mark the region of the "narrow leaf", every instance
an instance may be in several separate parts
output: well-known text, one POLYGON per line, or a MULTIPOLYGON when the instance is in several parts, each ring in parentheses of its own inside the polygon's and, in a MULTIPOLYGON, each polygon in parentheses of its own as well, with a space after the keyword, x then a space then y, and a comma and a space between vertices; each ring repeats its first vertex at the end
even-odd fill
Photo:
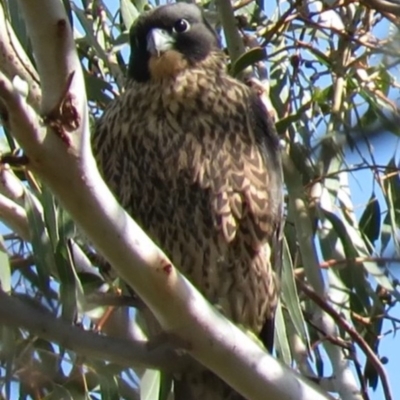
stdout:
POLYGON ((292 321, 297 333, 304 343, 309 347, 309 342, 307 333, 307 329, 300 304, 296 285, 295 283, 293 266, 287 242, 285 238, 283 246, 283 264, 281 281, 282 287, 282 295, 292 321))
POLYGON ((132 25, 139 15, 140 15, 137 9, 133 3, 129 0, 120 0, 120 7, 122 19, 125 26, 128 31, 132 25))
POLYGON ((255 47, 248 51, 242 55, 236 60, 231 68, 231 75, 236 76, 250 66, 262 61, 266 58, 266 53, 264 48, 259 47, 255 47))
POLYGON ((158 400, 158 396, 160 391, 160 372, 156 370, 147 369, 143 375, 140 386, 140 400, 158 400))

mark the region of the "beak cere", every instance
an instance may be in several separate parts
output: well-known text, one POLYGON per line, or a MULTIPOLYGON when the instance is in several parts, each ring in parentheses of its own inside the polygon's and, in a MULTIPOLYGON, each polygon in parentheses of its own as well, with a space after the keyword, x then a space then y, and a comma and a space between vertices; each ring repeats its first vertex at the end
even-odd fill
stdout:
POLYGON ((167 31, 162 29, 154 28, 148 33, 147 38, 147 49, 152 56, 156 56, 158 57, 163 53, 169 50, 172 50, 174 45, 174 40, 171 36, 167 31))
POLYGON ((166 30, 158 28, 153 28, 147 35, 147 50, 150 55, 148 63, 149 71, 152 79, 159 80, 173 78, 177 76, 181 72, 187 68, 188 63, 183 54, 175 49, 176 42, 173 36, 166 30))

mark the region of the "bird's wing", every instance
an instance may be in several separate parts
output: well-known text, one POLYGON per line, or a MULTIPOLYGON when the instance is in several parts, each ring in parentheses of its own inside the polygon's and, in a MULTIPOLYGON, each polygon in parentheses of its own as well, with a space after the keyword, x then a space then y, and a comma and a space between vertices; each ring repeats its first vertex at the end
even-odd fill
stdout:
POLYGON ((273 120, 258 95, 252 94, 249 99, 250 107, 250 114, 252 117, 251 128, 254 132, 260 147, 260 151, 263 156, 265 164, 265 173, 268 175, 267 180, 267 188, 269 200, 267 205, 271 206, 269 213, 272 220, 272 239, 271 244, 274 250, 273 255, 273 262, 275 266, 275 270, 280 274, 283 231, 283 173, 282 169, 279 139, 273 120))
MULTIPOLYGON (((271 249, 271 258, 270 263, 278 278, 281 276, 282 260, 283 228, 284 223, 283 210, 283 177, 281 161, 279 139, 272 119, 261 100, 257 95, 253 95, 250 100, 251 108, 251 112, 253 116, 252 128, 261 141, 261 150, 264 155, 266 168, 268 171, 268 190, 270 199, 274 204, 271 210, 271 224, 272 234, 269 238, 269 245, 271 249)), ((272 353, 274 338, 274 318, 268 316, 260 333, 260 338, 268 350, 272 353)))
POLYGON ((192 151, 190 158, 194 174, 194 181, 209 192, 214 223, 226 243, 232 248, 232 252, 242 266, 237 269, 237 281, 242 281, 247 267, 254 271, 248 275, 246 285, 253 294, 248 294, 249 298, 254 297, 254 303, 250 300, 248 312, 257 314, 257 310, 249 310, 262 304, 259 315, 268 318, 262 331, 262 339, 267 348, 271 349, 273 341, 273 318, 278 296, 278 292, 276 275, 280 274, 283 193, 279 141, 274 125, 267 111, 258 96, 249 90, 246 97, 245 118, 243 123, 232 122, 227 130, 221 131, 220 125, 216 124, 217 132, 208 138, 203 136, 203 144, 191 148, 203 149, 203 154, 192 151))
POLYGON ((266 241, 270 241, 280 227, 282 219, 282 177, 280 157, 279 142, 275 127, 267 111, 258 96, 252 92, 247 93, 246 122, 239 124, 234 122, 228 127, 229 132, 219 131, 202 138, 203 143, 187 147, 198 148, 203 154, 193 151, 188 161, 192 166, 195 182, 199 183, 202 188, 210 190, 211 200, 215 223, 228 243, 232 242, 239 231, 245 229, 248 236, 248 243, 256 252, 266 241))

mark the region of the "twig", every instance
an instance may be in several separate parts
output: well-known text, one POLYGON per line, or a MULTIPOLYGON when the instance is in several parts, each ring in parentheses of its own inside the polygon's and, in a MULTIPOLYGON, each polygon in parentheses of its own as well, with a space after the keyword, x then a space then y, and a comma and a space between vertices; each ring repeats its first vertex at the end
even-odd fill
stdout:
POLYGON ((296 277, 296 280, 303 292, 322 309, 330 315, 340 327, 346 331, 354 341, 358 344, 377 371, 380 377, 386 400, 393 400, 393 398, 386 372, 380 360, 369 346, 361 335, 345 320, 342 317, 334 308, 319 295, 308 285, 296 277))
POLYGON ((87 303, 91 303, 97 306, 127 307, 143 308, 144 304, 141 300, 135 297, 131 296, 114 294, 115 293, 94 293, 87 296, 86 295, 86 299, 87 303))
POLYGON ((0 317, 1 325, 11 326, 28 330, 30 333, 57 343, 61 346, 76 352, 81 355, 98 359, 105 359, 126 366, 138 365, 146 367, 174 371, 178 371, 186 365, 184 357, 178 356, 175 351, 168 347, 159 346, 150 352, 147 341, 137 341, 109 338, 74 326, 54 316, 43 308, 35 308, 15 297, 7 295, 0 289, 0 317))
POLYGON ((361 3, 365 6, 374 10, 376 10, 379 12, 387 12, 396 15, 398 18, 400 15, 400 4, 397 3, 393 1, 377 0, 362 0, 361 3))
POLYGON ((297 14, 291 16, 292 12, 299 6, 302 4, 302 0, 295 0, 290 6, 288 10, 284 12, 284 13, 270 30, 267 31, 260 34, 264 37, 264 39, 263 46, 269 43, 273 36, 280 31, 282 27, 292 19, 297 17, 297 14), (289 18, 290 15, 290 20, 289 18))
POLYGON ((381 169, 384 170, 393 170, 394 173, 399 173, 400 169, 395 167, 391 167, 386 165, 355 165, 357 166, 347 168, 343 168, 339 170, 330 172, 316 178, 308 184, 307 185, 306 187, 312 186, 315 183, 334 176, 344 172, 351 172, 368 169, 377 170, 381 169))
POLYGON ((28 241, 30 237, 29 227, 27 221, 27 217, 25 209, 16 203, 0 193, 0 219, 9 227, 20 236, 23 240, 28 241))
POLYGON ((344 264, 360 264, 366 262, 389 263, 398 263, 400 262, 400 258, 396 257, 353 257, 355 258, 337 259, 333 259, 325 261, 321 263, 320 264, 320 268, 327 269, 338 266, 344 264))

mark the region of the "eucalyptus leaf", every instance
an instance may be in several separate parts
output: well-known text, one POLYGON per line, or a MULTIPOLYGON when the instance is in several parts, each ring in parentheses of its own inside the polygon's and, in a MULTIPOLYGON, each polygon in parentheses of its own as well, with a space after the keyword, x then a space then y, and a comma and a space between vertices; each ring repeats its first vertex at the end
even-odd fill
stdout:
POLYGON ((233 76, 237 76, 247 68, 259 62, 263 61, 266 57, 266 53, 264 48, 259 47, 255 47, 243 54, 236 60, 231 68, 231 73, 233 76))
POLYGON ((47 293, 49 289, 50 279, 51 274, 56 271, 56 266, 51 242, 45 223, 43 212, 36 200, 30 192, 26 189, 25 194, 25 207, 32 239, 31 242, 34 257, 38 273, 40 285, 43 291, 47 293))
POLYGON ((3 239, 0 235, 0 289, 6 292, 10 292, 12 288, 11 281, 11 270, 10 266, 9 257, 6 251, 3 239))
POLYGON ((292 359, 286 326, 285 319, 283 314, 282 305, 280 302, 277 307, 275 318, 275 337, 274 341, 277 347, 277 351, 280 357, 284 362, 286 364, 290 366, 292 363, 292 359))
POLYGON ((140 14, 138 10, 134 4, 129 0, 120 0, 120 7, 122 19, 127 30, 131 29, 130 28, 133 24, 140 14))
POLYGON ((155 370, 147 369, 143 375, 141 380, 140 387, 140 400, 158 400, 160 391, 160 371, 155 370))
POLYGON ((284 238, 283 249, 283 264, 281 281, 282 287, 282 295, 297 334, 306 346, 310 348, 307 332, 307 328, 300 303, 294 276, 294 271, 289 250, 286 240, 284 238))

